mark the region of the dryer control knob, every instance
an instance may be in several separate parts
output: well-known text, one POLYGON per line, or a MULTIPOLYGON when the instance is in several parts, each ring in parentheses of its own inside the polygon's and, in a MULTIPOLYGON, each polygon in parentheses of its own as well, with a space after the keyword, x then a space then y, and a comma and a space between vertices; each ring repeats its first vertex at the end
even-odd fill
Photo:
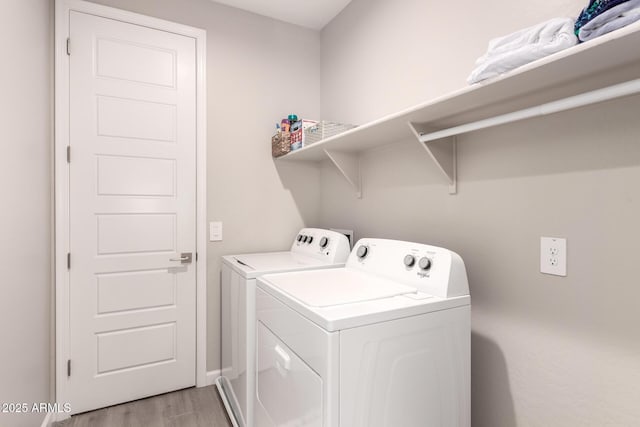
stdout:
POLYGON ((426 257, 424 257, 420 259, 418 264, 419 268, 423 270, 427 270, 431 268, 432 263, 430 259, 426 257))
POLYGON ((312 237, 314 236, 308 236, 307 241, 308 244, 311 244, 314 238, 312 237))
POLYGON ((307 236, 305 235, 303 236, 302 237, 302 243, 306 243, 307 239, 307 236))
POLYGON ((362 245, 360 246, 359 246, 356 253, 359 258, 365 258, 367 255, 369 250, 367 246, 362 245))
POLYGON ((319 243, 319 245, 322 249, 326 248, 329 242, 329 239, 326 237, 322 237, 319 243))
POLYGON ((404 258, 404 265, 408 267, 413 267, 415 264, 415 257, 412 255, 406 255, 404 258))
POLYGON ((298 235, 297 237, 297 241, 299 242, 302 241, 303 237, 302 235, 298 235))

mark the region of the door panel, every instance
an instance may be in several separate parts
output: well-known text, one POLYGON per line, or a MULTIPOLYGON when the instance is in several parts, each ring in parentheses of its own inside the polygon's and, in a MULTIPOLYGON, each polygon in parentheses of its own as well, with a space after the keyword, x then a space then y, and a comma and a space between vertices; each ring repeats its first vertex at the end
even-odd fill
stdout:
POLYGON ((169 49, 163 49, 157 46, 143 45, 130 41, 102 37, 96 40, 96 67, 98 76, 156 85, 174 88, 176 80, 175 68, 176 64, 176 51, 169 49), (126 61, 122 61, 123 57, 126 61))
POLYGON ((77 413, 195 385, 195 264, 182 264, 178 259, 181 252, 196 252, 195 214, 196 72, 195 39, 149 28, 77 12, 70 12, 71 55, 70 60, 70 142, 72 157, 70 168, 70 246, 72 265, 70 271, 70 348, 72 367, 69 383, 72 411, 77 413))
POLYGON ((117 331, 113 331, 97 334, 98 358, 98 374, 107 373, 134 367, 140 367, 161 362, 175 361, 176 355, 176 322, 117 331))
POLYGON ((97 275, 97 313, 102 314, 163 307, 176 304, 176 275, 167 275, 166 270, 152 270, 150 271, 142 271, 105 274, 97 275))
POLYGON ((142 100, 103 96, 98 96, 97 103, 98 135, 106 137, 119 137, 131 139, 139 139, 162 142, 175 142, 176 136, 176 109, 175 105, 156 102, 151 102, 142 100))
POLYGON ((176 241, 176 223, 177 219, 175 214, 148 214, 138 213, 136 214, 111 214, 105 215, 97 214, 97 254, 99 255, 159 252, 177 252, 176 241))
POLYGON ((176 170, 176 164, 174 160, 152 158, 117 156, 97 156, 98 184, 98 195, 103 196, 161 196, 174 197, 176 184, 175 180, 176 170), (155 176, 155 180, 149 180, 147 176, 155 176))

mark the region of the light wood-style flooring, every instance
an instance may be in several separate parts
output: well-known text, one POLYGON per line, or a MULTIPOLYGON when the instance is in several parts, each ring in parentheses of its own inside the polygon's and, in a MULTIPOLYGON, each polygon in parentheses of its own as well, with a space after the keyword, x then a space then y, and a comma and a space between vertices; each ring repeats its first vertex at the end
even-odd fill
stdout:
POLYGON ((215 385, 201 388, 191 388, 175 392, 169 393, 73 416, 67 420, 54 424, 55 427, 232 427, 215 385))

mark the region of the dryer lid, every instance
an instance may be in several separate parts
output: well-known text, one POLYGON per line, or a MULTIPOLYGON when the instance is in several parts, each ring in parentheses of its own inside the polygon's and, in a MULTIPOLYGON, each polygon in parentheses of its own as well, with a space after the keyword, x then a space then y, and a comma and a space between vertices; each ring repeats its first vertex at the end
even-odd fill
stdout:
POLYGON ((333 269, 317 271, 307 271, 274 275, 265 277, 269 284, 306 305, 313 307, 325 307, 369 301, 402 295, 416 293, 416 289, 373 275, 348 269, 333 269))

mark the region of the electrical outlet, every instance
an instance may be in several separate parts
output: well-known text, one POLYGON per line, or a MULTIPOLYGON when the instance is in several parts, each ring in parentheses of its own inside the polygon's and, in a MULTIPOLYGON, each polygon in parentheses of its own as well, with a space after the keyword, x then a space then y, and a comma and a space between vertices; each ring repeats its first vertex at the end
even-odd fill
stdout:
POLYGON ((562 276, 567 276, 567 240, 563 238, 545 237, 541 237, 540 248, 540 269, 541 273, 562 276))

